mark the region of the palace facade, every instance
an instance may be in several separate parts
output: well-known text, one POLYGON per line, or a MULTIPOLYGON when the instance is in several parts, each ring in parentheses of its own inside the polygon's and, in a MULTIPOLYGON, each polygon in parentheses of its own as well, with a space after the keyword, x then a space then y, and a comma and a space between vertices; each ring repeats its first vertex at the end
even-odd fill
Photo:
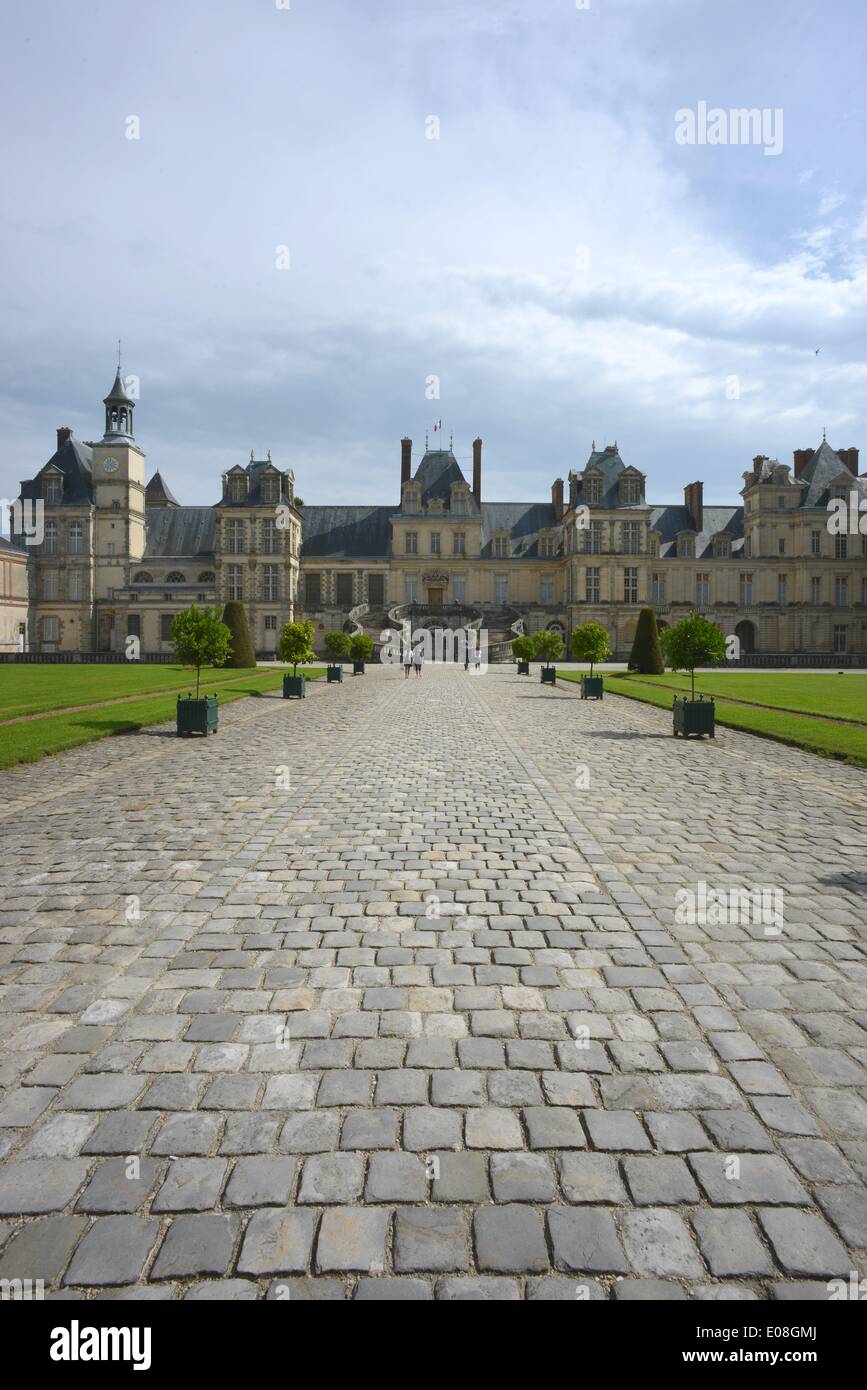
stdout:
POLYGON ((489 660, 506 659, 514 633, 550 628, 569 636, 574 626, 592 619, 606 626, 617 658, 628 656, 640 607, 653 605, 662 626, 698 609, 739 640, 745 658, 867 662, 867 537, 858 530, 858 505, 867 505, 867 477, 859 478, 857 448, 796 450, 792 466, 758 455, 744 472, 740 504, 705 506, 702 481, 687 484, 682 505, 655 505, 646 498, 646 474, 622 459, 616 443, 592 449, 584 465, 553 481, 550 500, 520 503, 487 501, 482 490, 482 439, 472 444, 472 466, 465 473, 452 449, 428 449, 415 468, 410 439, 402 439, 394 503, 375 506, 312 505, 296 502, 293 471, 253 457, 223 473, 220 498, 211 506, 181 506, 158 469, 146 480, 145 457, 134 436, 134 403, 119 373, 104 403, 105 431, 100 441, 79 442, 68 428, 58 429, 56 452, 21 488, 22 516, 42 505, 42 542, 31 546, 20 533, 0 549, 3 651, 122 653, 128 636, 138 636, 142 654, 169 653, 172 618, 191 603, 213 605, 237 598, 245 604, 257 654, 273 654, 281 624, 302 615, 314 620, 318 638, 329 628, 364 629, 378 642, 383 630, 409 618, 414 627, 483 627, 488 631, 489 660), (853 504, 853 523, 836 532, 829 523, 837 498, 853 504))

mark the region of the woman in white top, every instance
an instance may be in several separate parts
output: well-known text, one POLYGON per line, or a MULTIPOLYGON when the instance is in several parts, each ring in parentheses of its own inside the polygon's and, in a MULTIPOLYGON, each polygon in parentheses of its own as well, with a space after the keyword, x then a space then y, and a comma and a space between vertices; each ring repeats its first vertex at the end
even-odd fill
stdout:
POLYGON ((475 652, 475 668, 477 671, 480 670, 481 665, 482 653, 480 648, 477 648, 475 652))
POLYGON ((403 658, 405 676, 405 680, 409 677, 413 662, 413 654, 411 646, 406 645, 404 649, 403 658))
POLYGON ((423 653, 423 644, 419 644, 414 653, 414 665, 417 678, 420 678, 422 673, 423 653))

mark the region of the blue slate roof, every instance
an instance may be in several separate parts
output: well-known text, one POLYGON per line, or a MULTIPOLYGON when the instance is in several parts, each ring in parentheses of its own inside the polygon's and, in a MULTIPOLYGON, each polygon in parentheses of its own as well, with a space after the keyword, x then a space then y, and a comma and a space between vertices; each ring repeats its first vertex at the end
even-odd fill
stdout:
POLYGON ((165 557, 173 557, 203 560, 213 558, 215 538, 215 519, 212 507, 174 506, 146 510, 146 541, 143 561, 165 557))
POLYGON ((512 558, 538 558, 539 532, 557 526, 552 503, 483 503, 481 508, 482 522, 482 558, 492 558, 492 538, 495 531, 504 529, 509 532, 512 558))
MULTIPOLYGON (((731 537, 731 549, 733 557, 743 552, 743 524, 744 510, 742 506, 703 506, 702 531, 695 536, 695 559, 712 557, 714 536, 726 531, 731 537)), ((651 528, 660 534, 659 554, 661 558, 673 558, 676 554, 676 540, 679 532, 695 530, 690 510, 681 504, 651 508, 651 528)))
POLYGON ((861 498, 867 497, 867 478, 857 478, 824 439, 803 470, 797 481, 806 485, 798 504, 803 508, 826 508, 831 488, 843 481, 847 487, 861 498))
POLYGON ((92 452, 89 446, 70 436, 32 480, 22 483, 21 494, 23 499, 34 500, 42 496, 41 474, 50 467, 57 469, 63 476, 62 503, 52 505, 79 505, 93 503, 92 452))
MULTIPOLYGON (((427 450, 412 480, 421 484, 421 500, 423 510, 431 499, 439 499, 448 505, 451 494, 451 485, 456 482, 462 482, 468 485, 468 481, 462 471, 451 449, 445 450, 427 450)), ((478 515, 478 505, 471 495, 470 502, 470 514, 478 515)))
POLYGON ((390 506, 305 506, 300 509, 302 521, 302 558, 321 557, 385 558, 389 555, 391 536, 389 520, 395 509, 390 506))

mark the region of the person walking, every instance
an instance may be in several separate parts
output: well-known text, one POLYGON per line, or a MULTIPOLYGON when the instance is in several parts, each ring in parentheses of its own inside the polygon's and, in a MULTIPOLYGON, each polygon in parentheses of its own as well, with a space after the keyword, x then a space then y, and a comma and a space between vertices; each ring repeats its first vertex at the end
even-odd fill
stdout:
POLYGON ((476 648, 475 655, 475 670, 478 672, 481 668, 482 653, 480 648, 476 648))
POLYGON ((468 672, 469 666, 470 655, 469 652, 469 639, 465 637, 464 644, 464 670, 468 672))
POLYGON ((409 678, 411 672, 413 661, 413 654, 411 645, 407 644, 404 648, 403 656, 403 660, 405 679, 409 678))
POLYGON ((414 667, 417 678, 420 678, 422 673, 423 655, 423 644, 420 643, 414 653, 414 667))

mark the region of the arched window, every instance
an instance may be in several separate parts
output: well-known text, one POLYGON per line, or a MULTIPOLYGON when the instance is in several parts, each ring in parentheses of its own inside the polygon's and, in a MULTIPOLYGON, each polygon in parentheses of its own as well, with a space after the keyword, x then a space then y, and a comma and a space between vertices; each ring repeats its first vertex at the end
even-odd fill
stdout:
POLYGON ((185 575, 179 571, 172 571, 167 576, 165 582, 169 584, 186 583, 185 575))
POLYGON ((197 583, 212 584, 215 582, 215 576, 214 572, 208 570, 199 574, 197 583))
POLYGON ((137 584, 153 583, 153 577, 149 572, 143 571, 137 573, 134 577, 133 582, 137 584))

